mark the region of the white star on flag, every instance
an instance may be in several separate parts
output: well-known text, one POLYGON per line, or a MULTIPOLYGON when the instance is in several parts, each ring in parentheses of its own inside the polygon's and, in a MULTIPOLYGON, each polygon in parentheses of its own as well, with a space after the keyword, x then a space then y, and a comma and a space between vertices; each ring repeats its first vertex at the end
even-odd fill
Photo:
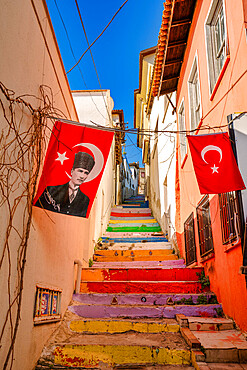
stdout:
POLYGON ((212 173, 212 174, 216 172, 217 174, 218 172, 219 167, 216 167, 214 163, 214 166, 210 168, 213 170, 212 173))
POLYGON ((61 154, 58 152, 57 151, 58 156, 59 157, 54 160, 56 161, 60 161, 60 162, 62 166, 64 161, 69 159, 70 158, 66 157, 66 152, 65 152, 62 154, 61 154))

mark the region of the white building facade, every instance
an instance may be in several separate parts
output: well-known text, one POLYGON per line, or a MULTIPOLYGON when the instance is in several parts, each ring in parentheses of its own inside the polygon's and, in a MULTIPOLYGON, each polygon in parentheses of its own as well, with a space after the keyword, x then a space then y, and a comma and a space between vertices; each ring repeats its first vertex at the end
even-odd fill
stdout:
MULTIPOLYGON (((175 182, 176 160, 176 135, 168 131, 176 131, 175 100, 175 95, 170 94, 169 96, 164 95, 151 101, 150 87, 152 79, 156 48, 151 48, 141 52, 140 55, 139 89, 135 90, 134 96, 135 122, 135 126, 138 130, 137 145, 143 150, 143 161, 145 165, 145 194, 151 208, 154 216, 160 224, 162 230, 169 240, 176 244, 175 235, 175 182)), ((140 168, 140 174, 142 173, 140 168)))
MULTIPOLYGON (((113 127, 112 114, 114 103, 109 90, 83 90, 81 91, 73 91, 72 94, 78 114, 80 122, 91 126, 95 124, 98 125, 111 128, 113 127), (96 105, 98 109, 94 109, 96 105)), ((103 176, 94 201, 94 206, 97 211, 95 214, 94 223, 94 233, 93 244, 96 244, 98 239, 106 229, 110 215, 111 209, 115 201, 115 185, 114 181, 116 176, 115 172, 114 157, 114 139, 113 142, 103 176)), ((93 247, 89 252, 90 258, 93 254, 93 247)))

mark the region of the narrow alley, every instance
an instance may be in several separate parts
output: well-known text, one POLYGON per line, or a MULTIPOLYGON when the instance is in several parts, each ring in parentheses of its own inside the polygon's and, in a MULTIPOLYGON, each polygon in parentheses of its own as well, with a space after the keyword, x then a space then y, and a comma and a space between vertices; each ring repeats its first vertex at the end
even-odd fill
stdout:
POLYGON ((208 282, 201 267, 187 268, 181 259, 163 234, 157 222, 153 217, 142 195, 126 200, 122 206, 116 206, 112 209, 110 221, 106 232, 99 241, 93 257, 93 266, 82 269, 81 276, 80 293, 73 295, 73 299, 60 326, 45 347, 35 370, 48 369, 88 368, 101 369, 180 369, 187 370, 195 368, 199 370, 228 369, 246 369, 247 365, 241 364, 247 360, 247 347, 246 342, 240 331, 236 330, 232 320, 224 318, 221 305, 217 303, 217 298, 210 290, 208 282))
POLYGON ((2 57, 0 65, 0 291, 0 370, 96 369, 199 370, 247 370, 247 89, 247 0, 97 0, 91 1, 24 0, 1 2, 0 23, 0 48, 2 57))

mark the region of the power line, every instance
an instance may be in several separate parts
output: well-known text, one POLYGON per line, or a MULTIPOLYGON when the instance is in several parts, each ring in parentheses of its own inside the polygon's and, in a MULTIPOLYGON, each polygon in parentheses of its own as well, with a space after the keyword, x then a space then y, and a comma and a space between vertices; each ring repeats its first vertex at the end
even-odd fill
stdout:
MULTIPOLYGON (((133 145, 135 145, 131 138, 130 138, 128 134, 127 135, 127 136, 133 145)), ((136 146, 136 148, 140 151, 142 151, 142 149, 141 149, 136 146)))
POLYGON ((69 69, 71 70, 67 71, 67 74, 71 72, 80 62, 83 57, 86 53, 103 34, 112 22, 116 16, 123 7, 128 1, 129 0, 125 0, 125 1, 120 7, 116 13, 114 15, 110 21, 107 25, 99 35, 90 45, 81 56, 75 65, 71 68, 69 69))
MULTIPOLYGON (((54 0, 55 5, 61 21, 65 31, 66 35, 70 48, 72 54, 75 61, 76 61, 76 59, 72 46, 68 33, 66 26, 61 13, 58 7, 57 2, 58 1, 54 0)), ((78 66, 82 79, 84 83, 85 87, 87 87, 86 83, 83 76, 80 66, 78 66)))
MULTIPOLYGON (((55 5, 61 21, 65 31, 66 35, 71 51, 72 54, 75 61, 76 61, 76 58, 73 49, 66 26, 61 13, 57 4, 56 0, 54 0, 55 5)), ((88 89, 90 97, 92 101, 95 106, 95 107, 102 117, 106 120, 106 117, 102 114, 101 110, 100 110, 95 102, 89 89, 84 78, 82 71, 79 65, 78 66, 78 67, 80 74, 82 78, 82 80, 86 88, 87 89, 88 89)))
MULTIPOLYGON (((203 130, 216 129, 221 129, 228 126, 237 119, 241 117, 243 115, 247 113, 247 112, 242 112, 239 114, 226 124, 221 126, 209 126, 201 127, 196 129, 190 130, 151 130, 139 129, 137 132, 137 129, 123 129, 108 127, 103 126, 92 121, 89 121, 94 125, 90 125, 87 123, 83 123, 76 121, 69 120, 64 118, 47 115, 46 116, 51 119, 61 121, 67 123, 86 127, 90 127, 96 129, 108 131, 119 132, 123 132, 127 135, 128 134, 133 134, 137 135, 137 134, 153 136, 159 132, 164 134, 169 133, 186 133, 184 134, 192 133, 203 130)), ((131 142, 135 145, 131 139, 129 138, 131 142)))
MULTIPOLYGON (((96 74, 101 91, 102 89, 102 87, 100 81, 98 72, 96 66, 93 56, 92 52, 87 35, 83 20, 82 19, 81 13, 79 7, 77 0, 75 0, 76 5, 79 16, 83 29, 86 40, 89 48, 92 60, 96 74)), ((109 120, 110 123, 112 120, 111 115, 110 115, 108 107, 105 100, 105 97, 102 91, 102 95, 104 101, 105 107, 107 111, 109 120)))

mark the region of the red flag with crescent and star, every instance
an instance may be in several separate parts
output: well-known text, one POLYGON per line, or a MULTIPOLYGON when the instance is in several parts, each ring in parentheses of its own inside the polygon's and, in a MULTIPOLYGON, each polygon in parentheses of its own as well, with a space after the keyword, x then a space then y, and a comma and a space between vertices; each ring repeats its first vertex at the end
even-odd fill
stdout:
POLYGON ((245 189, 245 185, 242 178, 233 152, 228 133, 215 133, 217 134, 195 135, 187 135, 187 137, 191 153, 194 168, 199 188, 201 194, 216 194, 245 189))
POLYGON ((36 196, 33 203, 36 206, 54 212, 63 214, 88 218, 95 197, 103 174, 110 150, 114 134, 112 131, 101 130, 57 121, 54 126, 51 135, 36 196))

